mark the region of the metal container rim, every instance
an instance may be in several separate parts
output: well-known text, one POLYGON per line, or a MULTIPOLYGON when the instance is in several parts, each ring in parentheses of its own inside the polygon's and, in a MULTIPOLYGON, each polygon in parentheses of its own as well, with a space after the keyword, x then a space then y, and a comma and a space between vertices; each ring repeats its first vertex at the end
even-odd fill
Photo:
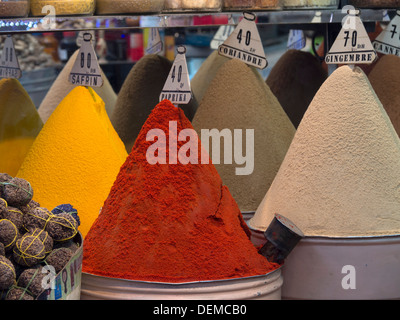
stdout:
POLYGON ((221 283, 226 282, 226 283, 230 282, 246 280, 255 280, 259 278, 264 278, 271 275, 275 273, 281 272, 282 265, 277 268, 265 274, 246 277, 240 277, 227 279, 209 280, 199 281, 177 282, 162 282, 152 281, 136 280, 108 277, 97 275, 85 272, 82 272, 82 275, 88 275, 95 278, 104 279, 134 283, 143 284, 150 284, 167 286, 176 287, 188 285, 199 284, 221 283))

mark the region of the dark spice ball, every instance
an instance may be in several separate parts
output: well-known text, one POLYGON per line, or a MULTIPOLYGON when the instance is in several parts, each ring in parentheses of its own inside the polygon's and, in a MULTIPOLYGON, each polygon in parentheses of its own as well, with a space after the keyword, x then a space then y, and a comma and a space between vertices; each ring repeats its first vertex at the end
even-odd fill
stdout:
POLYGON ((7 210, 8 205, 5 199, 4 199, 0 197, 0 216, 2 212, 7 210))
POLYGON ((54 250, 49 254, 45 260, 47 265, 53 266, 57 274, 62 270, 72 257, 73 255, 73 251, 68 248, 60 248, 54 250))
POLYGON ((25 266, 23 266, 17 263, 16 262, 14 258, 14 254, 12 250, 11 252, 6 253, 5 257, 11 261, 15 269, 16 275, 16 279, 18 279, 20 275, 27 267, 25 266))
POLYGON ((4 211, 0 211, 0 219, 7 219, 14 223, 17 228, 20 229, 22 228, 23 224, 23 215, 22 211, 17 208, 9 206, 4 211))
POLYGON ((24 206, 20 206, 19 209, 24 213, 25 213, 29 212, 35 208, 40 207, 40 204, 37 202, 33 200, 31 200, 28 204, 24 206))
POLYGON ((26 289, 20 288, 16 286, 13 286, 7 293, 5 301, 6 300, 34 300, 34 298, 26 289))
POLYGON ((67 213, 73 216, 73 218, 77 221, 78 227, 80 224, 80 219, 78 215, 78 211, 70 204, 63 204, 54 208, 51 212, 56 215, 56 214, 67 213))
POLYGON ((0 290, 4 290, 9 288, 10 287, 14 284, 16 280, 16 276, 15 269, 11 261, 5 257, 4 256, 0 256, 0 290))
POLYGON ((65 241, 69 240, 74 237, 78 233, 77 229, 78 227, 77 222, 70 214, 66 213, 60 213, 52 216, 46 226, 46 230, 53 239, 55 241, 65 241))
POLYGON ((35 298, 44 290, 42 282, 44 278, 47 274, 42 272, 42 266, 40 266, 36 268, 25 269, 21 274, 18 279, 17 285, 22 288, 28 289, 28 290, 32 295, 35 298))
POLYGON ((4 183, 6 183, 12 180, 12 176, 11 176, 6 173, 0 173, 0 197, 2 198, 3 193, 3 189, 4 183))
POLYGON ((0 242, 3 243, 6 252, 11 251, 13 248, 18 238, 19 233, 17 227, 10 220, 6 219, 1 219, 0 222, 0 242))
POLYGON ((36 207, 23 215, 23 224, 24 228, 28 231, 36 228, 43 229, 45 228, 46 224, 49 220, 52 215, 50 211, 47 209, 43 207, 36 207))
POLYGON ((3 185, 3 197, 7 202, 9 206, 19 207, 27 205, 32 199, 33 195, 33 190, 29 182, 24 179, 20 178, 14 178, 10 180, 10 181, 3 185))
POLYGON ((44 244, 45 248, 45 253, 46 255, 52 251, 53 249, 53 244, 54 244, 53 240, 50 236, 47 231, 37 228, 31 230, 24 234, 31 236, 36 237, 44 244))
POLYGON ((72 239, 67 241, 61 242, 56 242, 54 245, 53 249, 63 248, 67 248, 71 250, 74 254, 79 248, 79 244, 77 243, 72 239))
POLYGON ((45 257, 45 247, 41 240, 36 237, 28 235, 23 235, 16 243, 13 250, 13 255, 15 262, 23 266, 30 267, 42 261, 45 257))

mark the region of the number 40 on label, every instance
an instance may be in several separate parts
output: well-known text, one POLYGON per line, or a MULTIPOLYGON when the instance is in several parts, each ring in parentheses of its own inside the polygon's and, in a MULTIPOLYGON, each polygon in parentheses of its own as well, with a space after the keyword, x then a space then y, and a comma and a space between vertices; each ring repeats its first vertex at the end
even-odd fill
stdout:
MULTIPOLYGON (((251 41, 251 31, 247 30, 246 32, 245 39, 245 43, 248 47, 250 45, 251 41)), ((239 43, 240 45, 242 40, 243 34, 243 29, 240 29, 237 35, 237 39, 239 43)))

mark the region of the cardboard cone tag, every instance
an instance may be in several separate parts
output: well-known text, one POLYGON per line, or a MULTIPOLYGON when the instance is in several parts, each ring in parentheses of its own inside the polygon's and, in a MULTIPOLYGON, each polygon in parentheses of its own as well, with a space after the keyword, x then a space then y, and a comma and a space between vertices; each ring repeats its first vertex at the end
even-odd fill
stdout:
POLYGON ((92 35, 89 33, 85 33, 83 36, 83 40, 81 43, 81 47, 74 65, 69 76, 69 82, 75 85, 79 86, 96 87, 100 87, 103 85, 103 81, 100 69, 95 51, 92 44, 92 35))
POLYGON ((175 59, 163 89, 160 95, 160 102, 165 99, 170 100, 174 105, 183 104, 188 104, 192 97, 190 82, 185 53, 186 53, 186 48, 183 46, 179 46, 177 50, 178 53, 175 59))
POLYGON ((261 69, 267 68, 268 62, 265 55, 264 48, 255 21, 256 17, 253 13, 245 12, 244 17, 239 23, 235 29, 223 44, 219 46, 218 51, 220 55, 230 58, 240 60, 251 66, 261 69))
POLYGON ((15 52, 12 36, 8 35, 5 41, 0 61, 0 78, 12 78, 17 79, 21 78, 22 74, 19 64, 18 59, 15 52))
POLYGON ((387 27, 383 30, 375 40, 373 44, 376 51, 383 54, 390 54, 400 56, 400 10, 398 10, 395 16, 391 21, 387 27))
POLYGON ((377 57, 376 53, 365 28, 359 16, 359 10, 349 10, 347 15, 344 20, 343 26, 339 34, 326 57, 325 62, 328 64, 345 64, 349 65, 362 64, 371 64, 377 57))

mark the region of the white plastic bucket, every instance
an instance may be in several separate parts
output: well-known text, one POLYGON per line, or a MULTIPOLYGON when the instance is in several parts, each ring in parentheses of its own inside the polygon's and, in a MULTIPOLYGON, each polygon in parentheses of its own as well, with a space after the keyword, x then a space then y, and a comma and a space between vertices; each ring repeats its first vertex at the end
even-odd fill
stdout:
POLYGON ((287 258, 282 268, 282 275, 284 279, 282 290, 282 299, 299 299, 316 300, 320 299, 339 300, 361 300, 400 299, 400 235, 395 236, 377 237, 343 238, 309 237, 302 239, 287 258))
POLYGON ((185 283, 178 284, 137 281, 111 278, 82 273, 82 277, 81 300, 178 300, 182 299, 189 300, 244 300, 248 299, 255 300, 280 300, 283 281, 281 273, 281 269, 277 269, 265 275, 234 279, 185 283))

